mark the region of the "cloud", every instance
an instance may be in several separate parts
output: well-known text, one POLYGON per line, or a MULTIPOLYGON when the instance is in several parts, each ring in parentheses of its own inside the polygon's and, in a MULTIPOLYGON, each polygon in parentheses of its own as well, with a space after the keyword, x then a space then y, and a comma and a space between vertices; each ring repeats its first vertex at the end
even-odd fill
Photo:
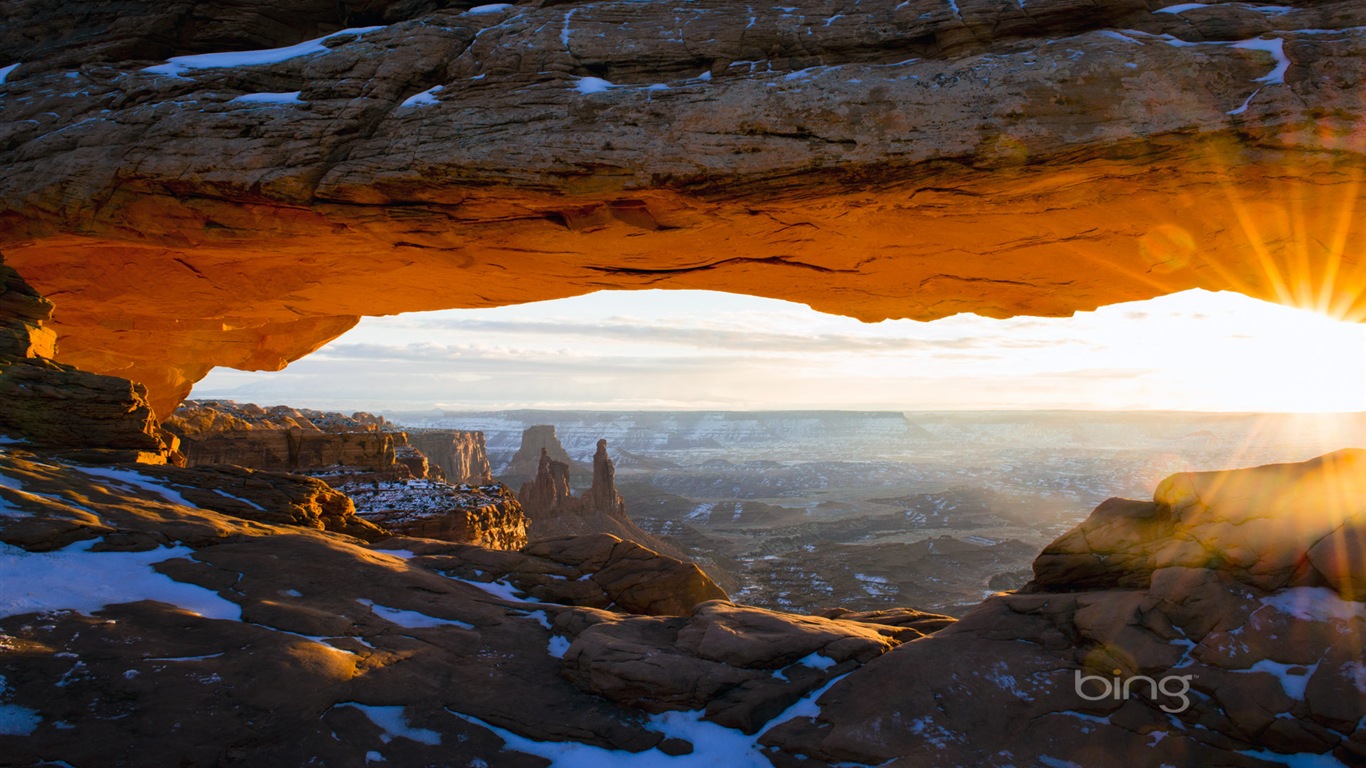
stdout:
POLYGON ((984 407, 1277 409, 1299 401, 1343 411, 1366 405, 1366 331, 1362 326, 1328 325, 1325 319, 1231 295, 1194 292, 1079 314, 1073 318, 993 320, 964 314, 932 323, 900 321, 867 324, 773 301, 711 294, 686 300, 657 291, 632 296, 597 295, 548 304, 367 319, 337 342, 273 375, 215 371, 194 394, 344 408, 429 407, 435 403, 470 409, 533 407, 582 408, 979 408, 984 407))
POLYGON ((639 343, 664 344, 706 349, 735 349, 751 351, 800 351, 806 353, 899 351, 942 348, 958 349, 979 347, 982 341, 970 338, 929 339, 872 337, 849 334, 816 333, 808 334, 780 333, 675 325, 616 322, 490 321, 453 319, 432 324, 446 331, 462 331, 473 335, 484 334, 512 335, 538 338, 563 337, 618 340, 639 343))

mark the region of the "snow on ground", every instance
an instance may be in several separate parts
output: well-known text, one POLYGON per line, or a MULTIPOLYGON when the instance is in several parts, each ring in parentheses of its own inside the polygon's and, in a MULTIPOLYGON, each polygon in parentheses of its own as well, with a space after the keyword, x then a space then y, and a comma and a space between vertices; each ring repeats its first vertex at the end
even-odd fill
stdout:
POLYGON ((447 576, 453 580, 476 587, 497 598, 512 602, 535 603, 540 601, 522 594, 512 586, 502 581, 484 582, 456 578, 447 576))
POLYGON ((469 9, 464 12, 465 15, 478 15, 502 12, 513 8, 513 4, 502 3, 477 6, 469 9))
POLYGON ((605 92, 618 86, 604 79, 590 76, 588 77, 582 77, 577 79, 574 89, 581 94, 589 94, 605 92))
POLYGON ((1348 621, 1354 618, 1366 618, 1366 607, 1363 603, 1343 600, 1333 590, 1322 587, 1296 587, 1286 589, 1260 600, 1263 604, 1299 619, 1319 621, 1348 621))
POLYGON ((438 85, 409 97, 400 104, 400 107, 410 107, 432 105, 440 102, 435 95, 445 89, 443 86, 438 85))
POLYGON ((522 611, 526 618, 534 620, 547 630, 552 630, 552 626, 545 611, 541 610, 534 610, 532 611, 522 611))
POLYGON ((71 467, 84 474, 114 481, 118 484, 151 492, 161 496, 170 503, 194 509, 200 509, 196 505, 189 502, 179 493, 164 486, 158 481, 131 470, 99 467, 71 467))
POLYGON ((386 743, 396 738, 406 738, 416 742, 436 746, 441 745, 441 735, 434 730, 412 727, 406 720, 403 706, 378 706, 366 705, 353 702, 347 702, 336 706, 341 707, 352 707, 361 711, 378 727, 384 732, 380 739, 386 743))
POLYGON ((1164 14, 1179 14, 1188 11, 1208 7, 1206 3, 1185 3, 1176 5, 1169 6, 1153 11, 1153 13, 1164 14))
POLYGON ((276 104, 305 104, 300 98, 301 91, 293 92, 270 92, 243 94, 232 98, 228 103, 276 104))
POLYGON ((1276 67, 1268 74, 1260 78, 1255 78, 1253 82, 1269 84, 1284 84, 1284 77, 1291 63, 1288 57, 1284 52, 1284 40, 1279 38, 1270 39, 1253 39, 1241 41, 1233 44, 1233 48, 1238 49, 1262 51, 1270 54, 1276 62, 1276 67))
POLYGON ((1347 764, 1340 761, 1330 754, 1322 754, 1302 753, 1287 755, 1264 750, 1260 751, 1253 751, 1249 750, 1238 753, 1254 758, 1295 768, 1347 768, 1347 764))
POLYGON ((828 669, 836 664, 835 660, 817 652, 813 652, 807 656, 800 659, 795 663, 817 669, 828 669))
POLYGON ((61 551, 31 552, 0 543, 0 617, 51 611, 71 610, 89 614, 108 605, 153 600, 174 605, 207 618, 241 620, 241 608, 206 588, 178 582, 154 570, 152 565, 174 558, 192 556, 193 550, 184 546, 155 549, 143 552, 89 552, 97 539, 74 543, 61 551))
POLYGON ((179 76, 188 70, 275 64, 291 59, 307 55, 326 52, 330 50, 323 42, 344 35, 361 35, 384 28, 380 26, 366 27, 344 29, 316 39, 281 48, 191 55, 172 57, 166 64, 145 68, 145 72, 175 76, 179 76))
POLYGON ((352 498, 357 514, 362 517, 377 516, 384 522, 390 524, 424 519, 458 510, 471 510, 506 502, 500 494, 501 487, 496 485, 482 486, 456 485, 434 480, 414 479, 412 480, 368 482, 348 482, 333 486, 339 491, 352 498), (395 518, 394 513, 403 513, 395 518))
POLYGON ((5 83, 7 78, 14 70, 20 66, 20 62, 2 67, 0 67, 0 84, 5 83))
POLYGON ((357 601, 371 608, 372 612, 390 622, 406 628, 421 628, 443 626, 454 626, 464 629, 474 629, 474 625, 458 620, 437 618, 415 611, 399 609, 381 605, 365 599, 357 601))
POLYGON ((7 681, 4 676, 0 676, 0 736, 26 736, 31 734, 41 722, 42 718, 37 711, 16 705, 3 703, 3 699, 7 698, 7 681))
POLYGON ((757 738, 702 720, 702 711, 669 712, 649 716, 650 729, 691 742, 695 750, 687 755, 671 756, 655 749, 634 753, 574 742, 540 742, 519 735, 469 715, 448 711, 455 716, 494 732, 506 743, 506 749, 538 756, 550 760, 553 768, 771 768, 771 763, 764 757, 756 743, 757 738))
MULTIPOLYGON (((25 511, 19 508, 14 506, 8 502, 2 497, 0 497, 0 516, 14 518, 32 517, 31 513, 25 511)), ((0 483, 0 487, 3 487, 3 483, 0 483)))
POLYGON ((219 489, 213 489, 214 493, 229 499, 243 503, 261 511, 266 511, 265 508, 256 503, 244 498, 230 494, 219 489))
POLYGON ((570 641, 566 638, 557 635, 552 636, 548 644, 548 651, 551 656, 562 659, 570 647, 570 641))
POLYGON ((1303 701, 1308 681, 1317 667, 1317 663, 1310 666, 1279 663, 1268 659, 1264 659, 1255 663, 1248 670, 1235 670, 1243 673, 1256 672, 1271 674, 1278 679, 1287 696, 1293 699, 1303 701))

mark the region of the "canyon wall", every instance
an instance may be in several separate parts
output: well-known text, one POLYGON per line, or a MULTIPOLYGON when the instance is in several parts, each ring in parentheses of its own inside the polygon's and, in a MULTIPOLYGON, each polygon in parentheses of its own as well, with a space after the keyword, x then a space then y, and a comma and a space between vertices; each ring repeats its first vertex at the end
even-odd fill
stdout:
POLYGON ((165 428, 179 436, 189 465, 229 464, 258 469, 286 470, 313 469, 338 465, 390 472, 396 468, 396 444, 407 444, 401 434, 379 431, 382 420, 365 413, 353 417, 314 411, 302 411, 283 406, 267 409, 251 404, 239 405, 228 400, 187 403, 165 420, 165 428))
POLYGON ((916 1, 848 7, 818 0, 752 9, 726 1, 512 4, 466 14, 468 4, 380 3, 342 12, 326 4, 195 6, 192 22, 155 2, 53 4, 8 0, 0 60, 15 63, 0 85, 0 250, 32 286, 56 299, 61 361, 144 383, 155 412, 165 415, 213 365, 276 370, 346 331, 361 315, 519 303, 612 288, 690 288, 749 292, 861 318, 1056 315, 1193 288, 1228 290, 1359 319, 1366 313, 1366 267, 1351 243, 1366 237, 1366 153, 1360 61, 1366 50, 1366 9, 1348 0, 1256 7, 1234 2, 1164 7, 1140 0, 916 1), (298 44, 287 51, 225 59, 207 54, 298 44))
POLYGON ((410 429, 406 431, 409 444, 423 453, 431 463, 440 468, 448 482, 481 485, 493 482, 483 433, 474 431, 410 429))
POLYGON ((515 495, 507 487, 500 484, 456 488, 440 482, 411 481, 403 482, 334 482, 336 488, 349 496, 355 504, 360 517, 397 535, 423 538, 477 546, 497 550, 518 550, 526 546, 529 521, 515 495))

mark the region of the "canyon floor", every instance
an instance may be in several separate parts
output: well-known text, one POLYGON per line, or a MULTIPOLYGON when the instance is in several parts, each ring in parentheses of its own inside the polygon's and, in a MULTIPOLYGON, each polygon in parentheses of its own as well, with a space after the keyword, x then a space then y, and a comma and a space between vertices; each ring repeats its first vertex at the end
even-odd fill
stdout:
MULTIPOLYGON (((89 464, 77 452, 45 450, 10 439, 0 449, 0 753, 12 765, 744 766, 1107 766, 1124 753, 1143 765, 1203 766, 1356 765, 1366 758, 1366 689, 1360 684, 1366 619, 1359 541, 1366 500, 1366 451, 1346 449, 1314 460, 1237 471, 1180 473, 1160 482, 1151 502, 1109 499, 1036 553, 1019 589, 993 594, 955 619, 912 607, 857 610, 870 589, 849 598, 810 580, 823 615, 749 606, 685 562, 604 533, 555 537, 513 550, 392 534, 359 518, 345 496, 310 476, 220 465, 89 464), (1129 697, 1094 695, 1111 678, 1155 681, 1129 697)), ((729 534, 694 511, 682 516, 702 540, 759 541, 764 527, 729 534)), ((827 548, 899 552, 896 544, 844 544, 827 548)), ((804 562, 806 569, 857 562, 848 555, 804 562)), ((904 537, 926 521, 897 513, 904 537)), ((852 531, 886 535, 851 516, 852 531)), ((914 563, 916 580, 942 561, 914 563)), ((922 542, 948 542, 932 524, 922 542)))
POLYGON ((489 413, 395 412, 391 418, 406 426, 476 429, 484 433, 494 471, 515 486, 520 476, 510 464, 529 425, 552 425, 572 462, 570 481, 586 487, 595 441, 607 437, 619 489, 634 522, 701 565, 737 601, 774 610, 814 613, 834 608, 864 611, 906 606, 959 616, 996 591, 1018 589, 1031 578, 1031 563, 1042 548, 1087 517, 1096 506, 1111 497, 1146 498, 1161 480, 1172 473, 1305 460, 1360 441, 1366 422, 1361 414, 1328 415, 1081 412, 610 412, 506 411, 489 413))

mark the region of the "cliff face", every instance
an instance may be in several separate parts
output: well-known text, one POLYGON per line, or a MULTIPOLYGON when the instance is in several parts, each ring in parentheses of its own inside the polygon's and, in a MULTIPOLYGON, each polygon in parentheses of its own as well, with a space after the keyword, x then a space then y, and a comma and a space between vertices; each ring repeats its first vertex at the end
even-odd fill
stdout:
POLYGON ((528 522, 517 499, 506 486, 495 484, 476 487, 450 485, 440 481, 409 480, 405 481, 351 482, 339 483, 335 486, 352 499, 360 517, 395 534, 478 546, 496 550, 516 550, 526 546, 528 522))
POLYGON ((308 433, 295 430, 267 430, 238 433, 221 433, 183 438, 183 445, 190 464, 226 464, 265 469, 307 469, 341 465, 371 469, 377 471, 393 469, 396 463, 393 436, 381 433, 308 433))
POLYGON ((143 382, 164 415, 212 365, 275 369, 331 340, 363 315, 517 303, 610 288, 692 288, 752 292, 870 320, 892 317, 1055 315, 1197 287, 1313 305, 1358 318, 1365 310, 1357 254, 1345 246, 1366 236, 1359 62, 1366 49, 1366 9, 1348 0, 1261 7, 1231 2, 1165 8, 1137 0, 915 1, 845 7, 818 0, 755 8, 721 0, 523 4, 463 13, 466 5, 313 3, 170 6, 149 2, 7 0, 0 60, 11 62, 0 103, 0 245, 11 264, 45 295, 60 296, 61 361, 143 382), (235 58, 196 55, 298 45, 235 58))
POLYGON ((392 475, 397 472, 396 446, 407 443, 402 433, 380 431, 380 427, 393 427, 378 417, 363 413, 350 416, 314 411, 302 411, 282 406, 265 409, 253 404, 241 405, 229 402, 192 402, 183 406, 165 421, 165 428, 181 437, 184 452, 190 465, 229 464, 258 469, 288 470, 315 469, 339 465, 392 475))
POLYGON ((421 451, 432 464, 440 468, 448 482, 482 485, 493 482, 485 444, 484 433, 475 431, 413 429, 407 432, 409 444, 421 451))
MULTIPOLYGON (((52 304, 31 288, 0 257, 0 436, 37 447, 94 450, 116 460, 163 463, 169 458, 180 463, 184 459, 176 452, 180 441, 159 427, 149 406, 145 387, 122 378, 94 374, 55 362, 57 335, 51 326, 52 304)), ((98 458, 98 454, 87 452, 87 458, 98 458)))

